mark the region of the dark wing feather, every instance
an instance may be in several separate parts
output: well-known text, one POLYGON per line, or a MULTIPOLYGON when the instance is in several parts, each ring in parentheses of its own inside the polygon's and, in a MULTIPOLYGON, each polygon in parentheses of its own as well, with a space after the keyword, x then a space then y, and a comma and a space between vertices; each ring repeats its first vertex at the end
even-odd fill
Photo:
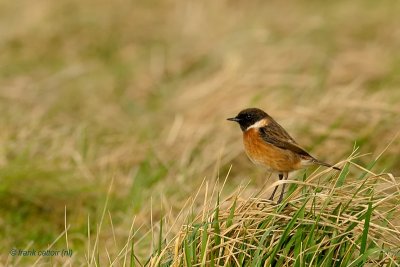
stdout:
POLYGON ((273 120, 271 123, 259 129, 261 137, 264 141, 282 149, 286 149, 303 156, 313 158, 310 154, 296 144, 295 140, 278 124, 273 120))

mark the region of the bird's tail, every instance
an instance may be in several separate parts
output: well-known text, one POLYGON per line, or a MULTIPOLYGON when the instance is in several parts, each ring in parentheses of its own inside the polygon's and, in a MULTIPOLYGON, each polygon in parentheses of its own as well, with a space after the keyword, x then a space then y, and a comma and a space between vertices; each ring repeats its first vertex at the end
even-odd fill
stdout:
POLYGON ((341 169, 337 167, 333 166, 329 164, 315 159, 314 163, 319 165, 328 167, 332 168, 336 170, 339 170, 340 172, 341 169))

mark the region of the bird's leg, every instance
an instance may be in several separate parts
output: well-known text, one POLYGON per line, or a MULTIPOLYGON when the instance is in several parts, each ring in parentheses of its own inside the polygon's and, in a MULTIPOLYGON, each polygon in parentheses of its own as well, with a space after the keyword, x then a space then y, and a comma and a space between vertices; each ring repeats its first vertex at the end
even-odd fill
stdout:
MULTIPOLYGON (((286 183, 284 183, 282 189, 281 194, 279 198, 277 203, 280 204, 283 199, 283 197, 285 189, 286 183)), ((286 173, 288 172, 284 173, 284 179, 285 181, 288 177, 288 173, 286 173)), ((283 178, 283 173, 282 176, 283 178)))
MULTIPOLYGON (((277 187, 276 185, 269 199, 271 202, 273 199, 277 189, 279 186, 278 184, 277 187)), ((283 173, 279 173, 279 180, 282 180, 283 176, 283 173)))

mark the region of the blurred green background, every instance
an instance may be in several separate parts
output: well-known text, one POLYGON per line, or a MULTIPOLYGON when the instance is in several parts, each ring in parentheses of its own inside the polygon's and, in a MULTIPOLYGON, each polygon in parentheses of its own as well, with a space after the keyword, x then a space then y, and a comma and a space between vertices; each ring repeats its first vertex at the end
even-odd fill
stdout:
MULTIPOLYGON (((221 1, 163 0, 137 1, 17 0, 0 2, 0 261, 11 262, 7 252, 13 247, 44 249, 64 231, 66 209, 69 246, 75 251, 71 262, 86 262, 85 255, 89 240, 99 237, 100 260, 107 262, 105 250, 115 257, 125 244, 133 218, 138 253, 144 257, 151 253, 150 220, 158 221, 163 210, 173 219, 205 177, 211 181, 226 174, 229 166, 233 164, 227 187, 232 188, 250 179, 250 190, 263 183, 264 171, 253 167, 243 153, 239 128, 224 121, 244 108, 254 106, 264 109, 286 128, 297 141, 319 158, 333 164, 344 160, 357 145, 361 154, 370 153, 357 161, 364 166, 374 159, 393 141, 375 167, 376 171, 386 170, 398 176, 400 172, 400 140, 395 138, 400 129, 400 1, 221 1), (101 230, 97 229, 112 180, 105 220, 101 230)), ((67 247, 64 237, 54 245, 59 248, 67 247)), ((22 263, 37 260, 25 258, 22 263)))

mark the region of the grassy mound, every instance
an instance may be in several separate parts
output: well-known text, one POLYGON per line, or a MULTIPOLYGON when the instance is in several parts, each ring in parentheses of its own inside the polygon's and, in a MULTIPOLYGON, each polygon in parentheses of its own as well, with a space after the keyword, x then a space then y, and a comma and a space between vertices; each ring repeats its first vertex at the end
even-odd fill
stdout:
POLYGON ((400 198, 400 180, 388 173, 376 174, 349 161, 340 173, 327 170, 316 172, 307 177, 303 175, 303 181, 288 181, 290 185, 286 199, 279 205, 263 200, 268 198, 264 189, 252 197, 243 197, 241 190, 220 202, 218 197, 214 208, 208 209, 206 204, 202 215, 197 216, 189 223, 183 226, 178 234, 153 256, 150 262, 150 266, 205 266, 375 266, 400 266, 400 225, 398 217, 400 198))

